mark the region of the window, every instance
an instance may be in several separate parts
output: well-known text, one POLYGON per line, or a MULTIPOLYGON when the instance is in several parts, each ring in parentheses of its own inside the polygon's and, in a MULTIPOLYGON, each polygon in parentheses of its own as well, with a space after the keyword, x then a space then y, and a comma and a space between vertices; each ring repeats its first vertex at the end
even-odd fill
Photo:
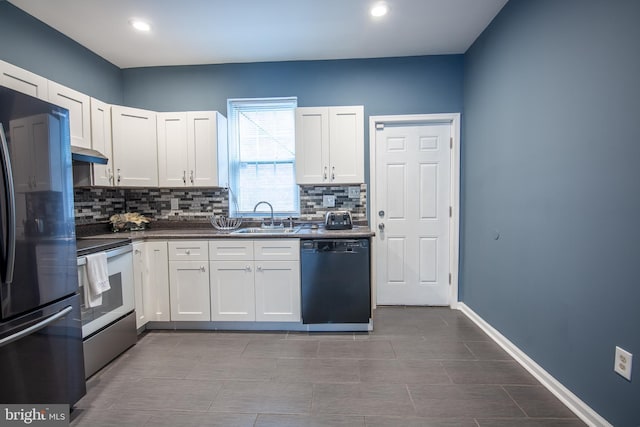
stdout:
MULTIPOLYGON (((267 201, 273 206, 274 214, 280 216, 299 216, 299 191, 295 181, 295 109, 297 105, 297 98, 267 98, 263 99, 228 99, 229 167, 231 193, 229 203, 231 216, 254 216, 253 209, 258 202, 267 201)), ((261 205, 258 211, 264 211, 267 206, 261 205)))

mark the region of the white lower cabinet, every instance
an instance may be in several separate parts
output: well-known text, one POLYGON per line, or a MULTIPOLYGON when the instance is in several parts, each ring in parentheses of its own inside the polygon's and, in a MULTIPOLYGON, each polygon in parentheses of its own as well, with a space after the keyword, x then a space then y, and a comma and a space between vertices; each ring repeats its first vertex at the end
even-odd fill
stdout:
POLYGON ((135 295, 136 325, 138 329, 150 321, 170 321, 169 280, 167 242, 163 241, 155 242, 137 242, 133 244, 133 264, 135 295))
POLYGON ((210 242, 209 251, 211 255, 210 269, 212 321, 300 321, 300 280, 299 257, 299 239, 262 239, 253 241, 244 239, 223 239, 210 242))
POLYGON ((211 307, 212 311, 211 316, 213 321, 256 321, 255 308, 255 298, 253 261, 210 261, 211 307))
POLYGON ((300 321, 301 315, 300 272, 299 261, 256 261, 255 280, 255 289, 256 321, 300 321))
POLYGON ((207 321, 211 320, 208 252, 207 241, 170 241, 168 245, 169 259, 170 317, 172 321, 207 321))

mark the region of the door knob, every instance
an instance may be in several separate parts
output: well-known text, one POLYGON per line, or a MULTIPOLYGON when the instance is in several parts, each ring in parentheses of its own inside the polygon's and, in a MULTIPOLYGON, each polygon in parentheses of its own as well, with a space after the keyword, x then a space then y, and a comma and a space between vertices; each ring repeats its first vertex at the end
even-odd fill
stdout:
POLYGON ((378 226, 378 227, 380 231, 384 231, 385 227, 385 224, 384 223, 380 223, 378 226))

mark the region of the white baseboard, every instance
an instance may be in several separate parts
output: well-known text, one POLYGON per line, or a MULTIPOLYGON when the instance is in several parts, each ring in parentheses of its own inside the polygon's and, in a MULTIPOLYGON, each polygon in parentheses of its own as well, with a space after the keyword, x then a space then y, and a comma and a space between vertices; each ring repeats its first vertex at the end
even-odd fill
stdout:
POLYGON ((602 417, 557 380, 503 335, 462 302, 458 302, 457 308, 484 331, 491 338, 553 394, 566 406, 588 425, 592 427, 614 427, 609 422, 602 417))

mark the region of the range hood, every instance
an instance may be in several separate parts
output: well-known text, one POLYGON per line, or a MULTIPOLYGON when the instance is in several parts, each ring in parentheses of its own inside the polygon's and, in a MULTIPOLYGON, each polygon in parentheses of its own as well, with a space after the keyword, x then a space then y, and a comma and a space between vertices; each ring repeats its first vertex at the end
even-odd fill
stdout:
POLYGON ((71 148, 72 160, 75 161, 102 164, 108 164, 108 158, 98 151, 96 150, 74 146, 72 144, 71 148))

